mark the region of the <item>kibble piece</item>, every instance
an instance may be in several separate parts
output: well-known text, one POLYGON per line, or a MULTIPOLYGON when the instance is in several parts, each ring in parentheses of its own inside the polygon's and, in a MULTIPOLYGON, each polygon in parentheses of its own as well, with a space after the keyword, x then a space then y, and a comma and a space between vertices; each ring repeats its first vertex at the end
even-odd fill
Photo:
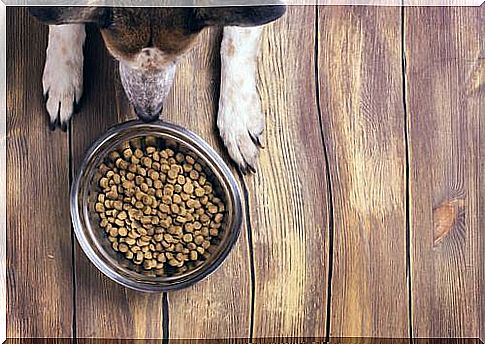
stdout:
POLYGON ((161 180, 155 180, 153 183, 153 187, 158 190, 159 189, 161 189, 163 185, 161 180))
POLYGON ((187 182, 187 183, 183 185, 183 188, 184 192, 190 195, 191 194, 194 192, 194 188, 192 183, 191 182, 187 182))
POLYGON ((192 234, 188 233, 189 234, 185 234, 183 237, 183 241, 187 243, 188 243, 192 242, 193 238, 192 234))
POLYGON ((131 246, 132 244, 133 246, 136 242, 137 241, 133 238, 130 237, 125 239, 125 243, 126 243, 131 246))
POLYGON ((171 212, 174 214, 178 214, 180 209, 178 205, 176 204, 171 204, 170 209, 171 207, 171 212))
POLYGON ((205 190, 202 188, 199 187, 195 189, 195 194, 197 197, 201 197, 205 195, 205 190))
POLYGON ((121 211, 117 216, 118 219, 122 220, 126 220, 127 218, 127 213, 125 211, 121 211))
POLYGON ((148 175, 153 181, 157 181, 158 180, 160 175, 158 174, 160 173, 154 170, 151 170, 148 175))
POLYGON ((125 227, 121 227, 120 229, 119 227, 118 233, 120 236, 125 237, 128 235, 128 231, 125 227))
POLYGON ((113 227, 109 232, 109 234, 111 237, 115 237, 118 236, 118 229, 117 227, 113 227))
POLYGON ((185 224, 183 223, 187 222, 186 218, 182 216, 177 216, 176 221, 181 224, 185 224))
POLYGON ((99 184, 101 188, 105 189, 109 187, 109 182, 108 178, 104 177, 100 179, 99 184))
POLYGON ((177 183, 180 185, 184 185, 186 183, 186 179, 185 176, 181 175, 178 175, 177 179, 177 183))
POLYGON ((181 204, 182 202, 182 197, 181 199, 180 195, 176 194, 174 194, 172 198, 173 203, 177 204, 181 204))
POLYGON ((195 244, 200 245, 204 242, 204 237, 201 235, 197 235, 199 236, 196 236, 194 240, 195 244))
POLYGON ((192 170, 191 172, 190 170, 189 177, 194 181, 195 181, 199 179, 199 174, 196 170, 192 170))
POLYGON ((170 169, 167 173, 169 179, 174 180, 178 177, 178 171, 173 169, 170 169))
POLYGON ((171 243, 173 242, 173 238, 172 235, 167 233, 167 234, 164 235, 164 241, 168 242, 166 243, 171 243))
POLYGON ((133 151, 129 148, 128 148, 123 151, 123 157, 128 160, 132 157, 133 153, 133 151))
POLYGON ((198 255, 197 251, 193 250, 194 251, 190 251, 190 258, 193 262, 194 261, 198 260, 198 255))
POLYGON ((187 163, 186 162, 183 166, 183 171, 187 173, 189 173, 191 170, 192 172, 193 166, 187 163))
POLYGON ((101 212, 105 212, 105 208, 103 204, 98 202, 97 204, 96 202, 95 208, 96 212, 101 213, 101 212))
POLYGON ((195 160, 194 157, 190 156, 192 155, 187 155, 185 158, 186 162, 191 165, 194 165, 195 164, 195 160))
POLYGON ((205 237, 209 236, 209 228, 205 227, 203 227, 200 232, 201 232, 201 235, 205 237))
POLYGON ((218 207, 211 203, 210 202, 207 206, 207 210, 212 214, 216 214, 218 211, 218 207))
POLYGON ((201 174, 198 180, 199 185, 203 186, 204 184, 205 186, 206 180, 206 176, 202 174, 201 174))
POLYGON ((136 148, 138 149, 135 149, 134 153, 135 157, 138 157, 136 158, 141 159, 143 156, 144 155, 142 150, 140 148, 136 148))
POLYGON ((128 252, 129 248, 126 244, 122 243, 120 244, 119 244, 118 248, 120 252, 124 253, 128 252))
POLYGON ((210 221, 210 217, 206 214, 205 213, 201 215, 200 218, 200 222, 203 224, 205 224, 209 222, 210 221))
POLYGON ((141 160, 141 162, 145 167, 150 168, 152 167, 152 159, 148 157, 143 157, 141 160))
POLYGON ((177 153, 175 156, 176 161, 180 163, 180 162, 184 161, 184 155, 181 153, 177 153))
POLYGON ((121 211, 123 208, 123 203, 124 202, 117 200, 113 202, 113 206, 116 210, 121 211))
POLYGON ((214 220, 217 224, 218 223, 222 222, 223 218, 223 214, 219 213, 215 215, 214 220))

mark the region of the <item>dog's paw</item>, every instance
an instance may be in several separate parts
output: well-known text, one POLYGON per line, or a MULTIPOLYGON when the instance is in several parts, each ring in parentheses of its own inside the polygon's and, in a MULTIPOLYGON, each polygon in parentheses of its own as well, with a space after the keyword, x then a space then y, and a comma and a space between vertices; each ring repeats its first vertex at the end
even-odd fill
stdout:
POLYGON ((259 154, 259 150, 262 146, 262 135, 264 128, 264 116, 261 109, 261 102, 255 87, 254 90, 246 93, 235 93, 236 97, 221 96, 219 107, 218 121, 217 122, 220 134, 224 142, 231 157, 236 163, 243 173, 251 172, 255 173, 259 154))
POLYGON ((67 130, 67 124, 75 109, 75 104, 79 103, 82 94, 83 84, 83 62, 82 43, 74 42, 67 40, 77 38, 67 36, 62 32, 49 35, 49 45, 46 55, 46 59, 43 76, 43 90, 46 101, 46 108, 49 115, 51 129, 55 129, 56 126, 60 126, 62 130, 67 130))

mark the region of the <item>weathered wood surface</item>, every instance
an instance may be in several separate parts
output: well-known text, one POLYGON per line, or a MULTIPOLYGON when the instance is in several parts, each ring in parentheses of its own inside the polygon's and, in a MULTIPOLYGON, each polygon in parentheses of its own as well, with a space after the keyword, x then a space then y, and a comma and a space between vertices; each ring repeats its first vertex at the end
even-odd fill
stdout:
POLYGON ((328 262, 328 209, 325 160, 315 93, 314 29, 315 21, 315 7, 290 7, 286 16, 267 28, 263 36, 259 72, 259 87, 266 119, 266 130, 264 134, 265 149, 261 153, 258 173, 245 179, 250 196, 249 202, 255 272, 254 337, 324 337, 326 333, 326 313, 328 262))
POLYGON ((69 210, 69 145, 67 136, 60 132, 49 131, 42 93, 41 75, 43 70, 46 42, 46 28, 27 17, 25 12, 7 8, 7 68, 8 72, 7 83, 7 217, 7 337, 69 337, 73 335, 72 252, 69 210))
POLYGON ((320 101, 324 136, 327 143, 333 200, 334 228, 330 336, 393 337, 401 338, 409 336, 406 275, 405 148, 402 93, 400 8, 358 7, 320 7, 319 14, 318 66, 320 101))
POLYGON ((485 100, 485 40, 482 38, 485 37, 485 25, 482 24, 485 22, 485 6, 482 4, 480 11, 481 32, 480 35, 480 51, 476 71, 477 69, 476 78, 477 82, 475 88, 479 95, 479 152, 479 190, 479 205, 478 209, 479 217, 480 248, 479 281, 480 288, 479 292, 480 298, 480 322, 479 320, 480 332, 479 337, 485 344, 485 256, 485 173, 485 100))
POLYGON ((407 127, 409 132, 410 184, 410 198, 412 322, 414 335, 418 337, 478 337, 479 329, 479 240, 484 231, 479 229, 478 191, 479 187, 479 124, 480 118, 478 80, 480 68, 479 53, 480 13, 478 8, 410 8, 405 10, 405 27, 407 127))
MULTIPOLYGON (((483 39, 480 53, 478 36, 484 8, 405 8, 401 8, 292 6, 286 17, 264 29, 258 87, 266 116, 265 146, 257 175, 238 178, 249 202, 241 237, 232 253, 216 273, 193 287, 164 295, 145 295, 119 287, 95 269, 72 238, 69 211, 69 181, 89 144, 110 126, 133 116, 120 84, 116 64, 104 48, 99 34, 90 28, 86 50, 85 92, 79 113, 74 116, 68 133, 49 132, 42 97, 41 82, 47 31, 20 8, 8 8, 7 193, 8 337, 159 338, 168 334, 169 338, 235 338, 287 337, 286 342, 299 342, 295 337, 408 337, 412 330, 415 337, 485 336, 485 272, 480 266, 485 266, 484 199, 485 138, 483 94, 483 39), (411 284, 406 276, 407 251, 410 255, 411 284), (406 57, 404 75, 402 55, 406 57)), ((229 161, 215 128, 220 75, 219 46, 222 31, 214 29, 203 32, 195 49, 182 59, 172 92, 164 107, 164 119, 197 132, 229 161)), ((354 343, 353 339, 340 339, 341 343, 354 343)))

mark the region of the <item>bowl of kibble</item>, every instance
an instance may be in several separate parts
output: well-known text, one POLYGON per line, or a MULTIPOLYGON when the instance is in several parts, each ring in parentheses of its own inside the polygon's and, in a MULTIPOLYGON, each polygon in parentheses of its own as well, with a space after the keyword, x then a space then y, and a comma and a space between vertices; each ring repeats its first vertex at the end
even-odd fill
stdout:
POLYGON ((229 253, 239 236, 242 219, 242 208, 239 188, 230 170, 220 156, 197 135, 181 127, 163 122, 145 123, 138 121, 129 121, 112 128, 94 142, 86 154, 73 183, 71 193, 71 215, 77 240, 87 256, 98 269, 113 280, 125 286, 139 291, 158 292, 184 288, 201 280, 217 269, 229 253))

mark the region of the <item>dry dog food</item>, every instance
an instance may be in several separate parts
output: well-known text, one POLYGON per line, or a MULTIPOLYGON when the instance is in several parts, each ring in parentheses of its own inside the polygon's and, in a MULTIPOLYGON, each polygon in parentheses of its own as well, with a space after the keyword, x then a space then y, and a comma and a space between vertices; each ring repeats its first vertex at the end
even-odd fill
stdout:
POLYGON ((169 148, 161 149, 153 136, 130 141, 119 150, 112 151, 109 156, 99 167, 100 177, 95 210, 99 215, 100 225, 105 231, 113 249, 144 270, 160 276, 182 273, 200 264, 210 256, 211 247, 217 240, 224 216, 225 208, 223 201, 216 195, 212 185, 195 157, 177 152, 169 148))

